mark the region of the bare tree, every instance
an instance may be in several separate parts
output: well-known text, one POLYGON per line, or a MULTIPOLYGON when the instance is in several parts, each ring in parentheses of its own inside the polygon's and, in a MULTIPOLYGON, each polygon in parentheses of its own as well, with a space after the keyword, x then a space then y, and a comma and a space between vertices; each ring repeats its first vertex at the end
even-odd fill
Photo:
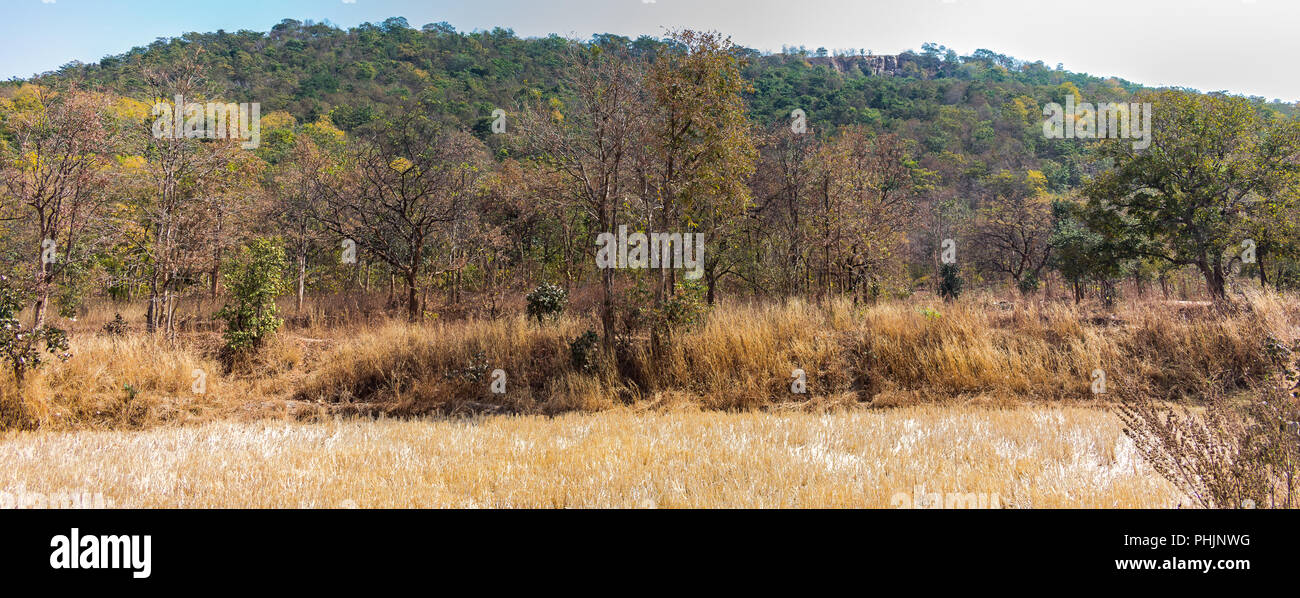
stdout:
POLYGON ((295 297, 295 310, 301 315, 304 299, 309 261, 314 251, 322 245, 325 235, 315 217, 320 210, 321 198, 319 188, 313 184, 313 173, 319 172, 330 158, 310 137, 304 135, 297 138, 289 159, 279 164, 271 178, 272 198, 268 205, 268 220, 276 225, 295 261, 296 274, 295 297))
POLYGON ((764 246, 764 255, 769 251, 777 253, 771 265, 775 285, 787 296, 805 291, 808 277, 808 247, 807 230, 810 224, 808 212, 814 171, 812 160, 819 146, 813 131, 795 132, 787 122, 780 122, 761 135, 759 162, 751 183, 757 204, 754 210, 758 233, 750 243, 764 246))
MULTIPOLYGON (((482 176, 486 157, 482 142, 462 131, 449 132, 413 109, 389 121, 370 127, 352 141, 341 165, 323 168, 313 173, 313 184, 322 201, 316 217, 328 230, 352 241, 387 265, 406 282, 408 319, 412 323, 423 318, 418 291, 426 267, 434 262, 432 253, 439 235, 451 236, 451 225, 463 216, 482 176)), ((448 255, 453 259, 444 271, 454 270, 466 255, 448 255)))
POLYGON ((95 239, 88 225, 104 204, 105 156, 108 140, 102 96, 72 88, 59 91, 36 87, 32 109, 15 112, 8 123, 14 142, 0 174, 8 194, 24 207, 32 220, 41 246, 32 248, 35 265, 34 289, 35 296, 33 329, 44 326, 53 282, 60 273, 90 254, 86 241, 95 239))
POLYGON ((1052 251, 1050 244, 1053 226, 1051 198, 1047 191, 1046 180, 1040 172, 1030 171, 1020 174, 1005 169, 981 180, 982 204, 969 219, 965 227, 971 237, 973 261, 980 269, 999 278, 1009 277, 1025 294, 1036 290, 1041 273, 1048 266, 1052 251))
MULTIPOLYGON (((154 111, 159 118, 144 134, 143 152, 149 163, 143 181, 145 198, 141 203, 142 231, 133 239, 148 259, 147 283, 148 287, 147 330, 173 333, 177 306, 184 288, 195 283, 212 267, 219 267, 219 242, 214 245, 213 237, 225 231, 219 224, 225 208, 219 203, 231 197, 230 191, 253 180, 248 170, 256 168, 256 162, 241 152, 239 142, 233 139, 211 139, 174 132, 160 135, 156 125, 165 124, 171 111, 184 111, 186 106, 171 106, 162 112, 154 111)), ((180 96, 188 102, 203 96, 214 97, 204 78, 203 70, 194 54, 188 54, 167 68, 143 68, 142 73, 153 99, 180 96)), ((159 103, 155 109, 167 106, 159 103)))
MULTIPOLYGON (((525 112, 521 120, 524 144, 560 171, 576 186, 580 208, 595 222, 598 232, 613 232, 618 224, 620 205, 629 183, 629 169, 640 146, 646 114, 642 82, 644 74, 642 65, 623 52, 607 48, 586 47, 574 44, 570 49, 566 81, 573 94, 570 105, 561 112, 559 104, 538 103, 525 112)), ((611 350, 614 334, 613 295, 613 269, 601 270, 602 301, 600 313, 604 349, 611 350)))
POLYGON ((918 193, 926 188, 928 173, 913 163, 904 141, 893 135, 870 136, 862 127, 848 127, 822 149, 818 163, 814 215, 821 238, 821 269, 819 275, 823 296, 834 287, 841 292, 862 293, 902 267, 899 248, 905 241, 907 232, 916 219, 918 193))

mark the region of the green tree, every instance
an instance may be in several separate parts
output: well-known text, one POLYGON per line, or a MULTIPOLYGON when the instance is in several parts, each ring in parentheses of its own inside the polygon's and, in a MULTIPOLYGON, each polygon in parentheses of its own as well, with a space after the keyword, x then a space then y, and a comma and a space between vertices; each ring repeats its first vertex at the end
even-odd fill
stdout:
POLYGON ((1082 206, 1067 200, 1057 200, 1052 203, 1052 226, 1049 244, 1053 250, 1049 263, 1072 287, 1075 303, 1082 301, 1084 288, 1092 281, 1107 281, 1119 276, 1124 260, 1118 256, 1104 236, 1092 230, 1080 215, 1082 206))
POLYGON ((236 352, 259 348, 266 338, 275 332, 282 325, 275 299, 286 292, 284 277, 287 263, 283 247, 275 240, 261 238, 255 239, 244 246, 236 259, 226 263, 224 275, 231 297, 217 315, 228 323, 225 335, 227 351, 236 352))
POLYGON ((1272 203, 1293 201, 1300 165, 1300 126, 1295 121, 1272 117, 1244 98, 1219 95, 1197 95, 1180 91, 1164 91, 1145 94, 1140 98, 1154 106, 1152 146, 1143 150, 1126 141, 1101 142, 1097 156, 1114 164, 1098 175, 1085 188, 1093 214, 1089 221, 1107 227, 1098 232, 1114 237, 1131 236, 1136 242, 1131 249, 1138 255, 1157 257, 1178 265, 1195 265, 1203 275, 1212 299, 1225 300, 1225 275, 1229 251, 1240 251, 1241 233, 1246 223, 1263 217, 1272 203))
MULTIPOLYGON (((757 155, 743 94, 754 91, 741 72, 743 61, 738 48, 729 39, 716 32, 686 31, 671 34, 672 45, 657 58, 646 79, 652 100, 649 136, 651 155, 645 162, 646 181, 659 208, 655 223, 660 231, 695 230, 706 235, 705 270, 712 286, 727 268, 718 261, 726 244, 725 236, 731 222, 743 215, 751 202, 751 191, 746 183, 753 171, 757 155)), ((657 303, 662 304, 676 287, 672 270, 664 268, 656 292, 657 303)))
POLYGON ((939 295, 946 301, 951 301, 955 300, 959 297, 963 290, 964 282, 960 275, 960 270, 956 264, 942 264, 940 271, 940 282, 938 290, 939 295))

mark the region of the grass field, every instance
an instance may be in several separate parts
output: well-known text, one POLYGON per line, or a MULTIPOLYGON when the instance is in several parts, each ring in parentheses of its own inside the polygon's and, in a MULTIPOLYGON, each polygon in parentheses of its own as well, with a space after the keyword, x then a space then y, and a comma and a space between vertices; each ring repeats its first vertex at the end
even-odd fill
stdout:
POLYGON ((346 420, 309 424, 273 421, 231 422, 133 432, 17 433, 0 442, 0 490, 48 496, 102 493, 113 507, 317 507, 628 507, 916 507, 929 493, 994 495, 1001 508, 1170 507, 1181 501, 1175 490, 1145 467, 1111 415, 1098 409, 1028 407, 1008 409, 924 406, 884 410, 851 410, 828 413, 726 413, 690 410, 662 412, 617 409, 595 414, 573 413, 557 416, 496 416, 457 420, 346 420))
POLYGON ((895 302, 856 307, 847 302, 719 305, 701 326, 680 332, 660 354, 651 354, 646 339, 631 335, 614 358, 592 372, 572 366, 570 343, 595 324, 578 315, 540 326, 519 315, 492 320, 436 321, 421 325, 383 320, 361 324, 286 328, 251 362, 229 370, 219 360, 221 337, 216 331, 186 331, 172 340, 134 330, 118 337, 99 330, 112 313, 108 308, 70 323, 73 358, 30 374, 21 393, 8 372, 0 372, 0 422, 11 428, 51 430, 130 429, 234 419, 355 414, 401 416, 479 413, 552 414, 599 411, 627 406, 691 406, 721 410, 854 406, 891 407, 951 402, 1008 405, 1065 403, 1095 405, 1141 396, 1165 400, 1195 400, 1209 383, 1240 389, 1267 374, 1266 340, 1300 338, 1300 301, 1266 294, 1238 314, 1215 314, 1198 305, 1132 301, 1114 312, 1059 303, 994 304, 977 298, 956 303, 895 302), (806 372, 807 393, 790 392, 795 369, 806 372), (506 377, 506 393, 491 392, 492 372, 499 369, 506 377), (1096 370, 1106 373, 1107 395, 1092 393, 1096 370))
POLYGON ((595 371, 578 371, 570 362, 570 341, 592 325, 580 316, 540 326, 519 316, 410 325, 395 321, 287 327, 251 362, 227 370, 219 360, 220 333, 188 330, 174 339, 99 331, 111 307, 71 322, 73 358, 30 375, 22 391, 0 373, 0 403, 10 431, 0 433, 0 498, 98 494, 117 507, 887 507, 979 495, 1003 507, 1172 507, 1186 500, 1141 461, 1109 407, 1136 396, 1191 403, 1207 385, 1239 389, 1266 372, 1265 340, 1300 338, 1300 301, 1266 294, 1236 313, 1211 313, 1201 304, 1137 302, 1109 311, 1058 303, 1006 304, 971 298, 956 304, 892 303, 858 308, 848 303, 720 306, 702 326, 683 332, 658 356, 634 347, 595 371), (490 393, 488 371, 508 371, 507 393, 490 393), (1092 394, 1090 374, 1099 368, 1107 374, 1107 395, 1092 394), (807 371, 807 394, 790 392, 792 369, 807 371), (203 372, 203 392, 195 392, 195 372, 203 372))

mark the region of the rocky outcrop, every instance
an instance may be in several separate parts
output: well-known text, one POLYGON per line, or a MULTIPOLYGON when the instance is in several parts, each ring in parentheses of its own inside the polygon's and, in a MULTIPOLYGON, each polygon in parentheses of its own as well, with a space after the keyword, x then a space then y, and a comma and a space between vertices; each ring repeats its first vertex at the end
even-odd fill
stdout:
POLYGON ((902 74, 901 63, 898 56, 892 55, 849 55, 845 56, 815 57, 808 58, 808 62, 813 65, 827 65, 842 73, 850 72, 855 68, 868 75, 879 76, 894 76, 902 74))

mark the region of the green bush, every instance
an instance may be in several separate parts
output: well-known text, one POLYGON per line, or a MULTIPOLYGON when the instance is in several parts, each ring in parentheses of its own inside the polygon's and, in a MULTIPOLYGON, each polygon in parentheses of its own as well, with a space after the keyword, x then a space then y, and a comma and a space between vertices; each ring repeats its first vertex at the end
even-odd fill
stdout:
POLYGON ((567 292, 561 287, 548 283, 543 283, 526 296, 528 316, 534 319, 540 324, 546 319, 557 319, 565 310, 568 300, 567 292))
POLYGON ((959 269, 955 264, 944 264, 941 268, 940 274, 941 278, 939 289, 939 296, 948 301, 954 300, 958 298, 962 292, 963 284, 959 269))
POLYGON ((595 369, 595 357, 597 346, 600 340, 599 334, 592 330, 588 330, 570 343, 571 364, 579 372, 589 372, 595 369))
POLYGON ((43 366, 41 345, 44 344, 44 351, 62 360, 70 358, 68 340, 64 330, 47 325, 37 329, 25 329, 18 317, 25 303, 23 295, 11 285, 8 277, 0 276, 0 356, 13 372, 17 383, 21 385, 27 373, 43 366))
POLYGON ((1038 291, 1041 285, 1041 282, 1036 272, 1029 272, 1019 281, 1018 286, 1020 292, 1024 295, 1030 295, 1038 291))
POLYGON ((225 335, 227 353, 235 353, 258 349, 267 337, 274 333, 282 324, 275 301, 277 297, 285 292, 283 274, 287 266, 284 250, 276 241, 265 239, 256 239, 241 249, 239 256, 225 265, 224 274, 231 297, 217 315, 228 323, 225 335))
POLYGON ((700 282, 689 281, 676 284, 671 295, 666 298, 660 310, 660 322, 668 332, 689 329, 702 321, 708 309, 705 297, 706 289, 700 282))

